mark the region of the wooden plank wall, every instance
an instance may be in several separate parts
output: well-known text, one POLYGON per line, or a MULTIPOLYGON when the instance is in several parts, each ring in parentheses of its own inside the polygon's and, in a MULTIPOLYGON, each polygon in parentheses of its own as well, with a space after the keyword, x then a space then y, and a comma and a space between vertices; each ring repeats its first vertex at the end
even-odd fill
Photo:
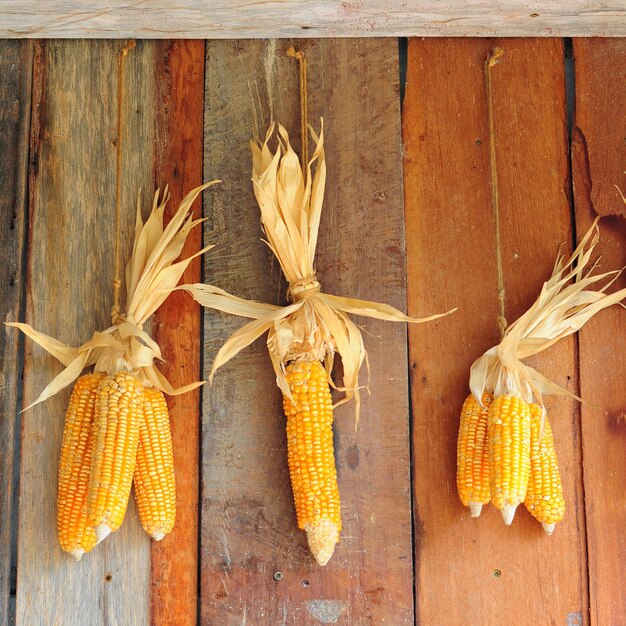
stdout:
MULTIPOLYGON (((33 46, 31 42, 0 41, 0 135, 2 142, 0 153, 0 319, 4 321, 17 321, 22 314, 24 275, 23 262, 26 222, 26 179, 28 170, 31 74, 33 46)), ((4 326, 1 330, 0 353, 0 404, 3 408, 0 414, 0 519, 0 626, 7 626, 9 622, 11 582, 11 563, 14 523, 14 464, 17 445, 17 414, 20 377, 18 351, 21 345, 18 334, 4 326)))
MULTIPOLYGON (((368 321, 366 339, 372 366, 371 395, 364 398, 359 429, 355 430, 352 404, 336 411, 336 449, 344 528, 335 556, 325 568, 317 567, 308 552, 304 535, 296 526, 287 468, 282 403, 265 346, 261 340, 219 371, 212 387, 204 392, 202 492, 202 624, 262 624, 377 623, 413 624, 408 417, 405 327, 368 321)), ((323 287, 328 292, 385 301, 404 308, 405 284, 397 41, 383 40, 297 41, 307 54, 309 70, 309 119, 316 128, 324 115, 329 173, 317 255, 317 273, 323 287)), ((205 127, 205 180, 219 175, 225 182, 208 200, 205 239, 220 246, 206 256, 205 280, 240 295, 270 302, 286 302, 279 267, 261 241, 259 212, 250 184, 251 161, 248 144, 253 133, 263 136, 271 118, 283 122, 299 145, 297 65, 285 55, 290 41, 210 42, 207 48, 205 127)), ((220 345, 244 321, 209 312, 205 318, 205 372, 220 345)))
MULTIPOLYGON (((582 407, 584 475, 589 554, 590 612, 592 624, 621 624, 626 617, 626 598, 622 591, 626 582, 626 541, 622 530, 626 524, 624 437, 626 433, 626 314, 617 307, 598 314, 579 334, 581 394, 590 403, 582 407)), ((601 215, 601 243, 602 267, 623 267, 626 263, 626 206, 615 186, 626 189, 626 40, 576 40, 574 44, 576 92, 575 122, 572 147, 574 194, 577 231, 579 238, 597 215, 601 215)), ((626 285, 623 277, 619 286, 626 285)))
MULTIPOLYGON (((409 330, 408 352, 405 326, 362 319, 372 367, 371 396, 364 395, 360 426, 355 431, 351 404, 337 410, 336 447, 345 529, 335 555, 326 568, 315 567, 295 521, 288 477, 281 400, 262 340, 220 370, 212 387, 171 402, 179 494, 179 520, 172 537, 151 546, 132 506, 122 529, 76 565, 58 549, 55 528, 56 469, 67 391, 21 416, 21 433, 14 432, 20 399, 19 338, 6 328, 0 351, 2 401, 0 479, 0 626, 8 624, 13 441, 21 440, 16 626, 92 624, 361 624, 549 624, 619 626, 626 619, 623 486, 624 395, 626 318, 619 307, 603 313, 579 334, 534 359, 533 366, 590 402, 582 407, 568 399, 548 398, 564 480, 568 514, 550 538, 522 508, 510 529, 490 507, 473 521, 457 500, 455 482, 455 435, 471 362, 498 341, 494 214, 492 206, 484 59, 496 44, 505 52, 493 71, 493 105, 507 317, 511 322, 533 301, 561 243, 570 248, 600 213, 602 267, 620 267, 626 263, 625 207, 614 184, 626 192, 624 168, 626 40, 574 40, 574 126, 569 136, 562 39, 410 39, 404 110, 400 117, 397 40, 393 39, 299 40, 309 59, 311 123, 324 116, 327 140, 328 182, 318 253, 318 276, 328 292, 387 301, 418 316, 459 306, 455 315, 409 330)), ((0 42, 0 284, 4 320, 19 318, 74 345, 108 324, 111 296, 115 170, 116 55, 120 42, 51 41, 43 43, 0 42)), ((170 183, 173 210, 183 194, 203 180, 221 176, 225 183, 205 193, 204 243, 218 246, 187 273, 246 297, 283 304, 285 291, 279 267, 261 239, 258 209, 251 190, 248 138, 263 135, 271 118, 284 122, 298 148, 297 64, 285 55, 289 40, 140 43, 127 59, 123 194, 124 224, 132 225, 136 195, 141 187, 146 209, 155 186, 170 183)), ((166 373, 179 385, 206 373, 220 344, 243 320, 199 309, 182 293, 156 315, 152 330, 164 349, 166 373)), ((28 340, 24 345, 23 402, 30 403, 60 367, 28 340)), ((189 253, 202 245, 199 231, 189 242, 189 253)))

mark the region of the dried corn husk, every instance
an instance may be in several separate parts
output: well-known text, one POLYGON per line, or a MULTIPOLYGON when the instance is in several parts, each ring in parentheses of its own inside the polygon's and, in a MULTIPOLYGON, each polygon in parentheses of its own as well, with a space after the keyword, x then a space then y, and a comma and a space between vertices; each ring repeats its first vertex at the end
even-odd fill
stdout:
POLYGON ((360 329, 348 318, 349 313, 383 320, 420 323, 436 319, 448 313, 415 319, 386 304, 330 295, 323 292, 315 274, 314 260, 324 193, 326 174, 323 133, 323 124, 319 137, 308 127, 316 147, 304 173, 284 127, 271 124, 263 143, 251 142, 253 166, 252 179, 255 195, 261 211, 261 222, 266 241, 278 259, 289 286, 288 294, 291 304, 281 307, 238 298, 214 286, 201 284, 183 285, 201 305, 254 320, 234 333, 225 343, 216 356, 210 375, 211 380, 217 369, 266 332, 268 349, 279 387, 286 396, 291 396, 285 373, 285 364, 293 360, 323 360, 330 377, 335 352, 341 357, 343 365, 343 385, 334 385, 345 394, 339 404, 354 398, 358 419, 359 405, 359 370, 367 358, 360 329), (278 145, 273 153, 269 145, 277 130, 278 145))
POLYGON ((184 260, 174 262, 180 255, 189 232, 204 220, 195 220, 189 215, 193 202, 202 191, 218 181, 212 181, 193 190, 184 198, 175 214, 167 226, 163 226, 163 214, 169 195, 167 188, 162 196, 156 191, 149 219, 143 224, 138 202, 133 250, 126 268, 127 312, 117 316, 112 326, 101 332, 95 332, 90 339, 78 347, 71 347, 22 323, 6 323, 16 327, 60 361, 66 367, 46 387, 35 401, 28 408, 49 398, 72 383, 86 367, 94 366, 94 370, 112 374, 121 370, 131 371, 147 386, 153 386, 170 395, 182 394, 204 383, 196 382, 174 389, 156 367, 153 361, 162 359, 159 347, 143 329, 143 325, 158 308, 176 286, 191 260, 214 246, 209 246, 184 260))
POLYGON ((543 351, 561 339, 576 332, 596 313, 626 298, 626 288, 607 295, 607 290, 622 271, 616 270, 594 275, 595 263, 588 272, 583 273, 599 240, 598 217, 566 263, 563 255, 558 254, 551 278, 545 282, 538 298, 529 310, 508 327, 502 341, 474 362, 470 372, 470 389, 479 402, 485 392, 501 395, 511 394, 519 396, 528 402, 536 402, 544 408, 542 395, 566 395, 580 399, 550 380, 521 360, 543 351), (603 281, 607 281, 605 285, 595 291, 589 287, 603 281))

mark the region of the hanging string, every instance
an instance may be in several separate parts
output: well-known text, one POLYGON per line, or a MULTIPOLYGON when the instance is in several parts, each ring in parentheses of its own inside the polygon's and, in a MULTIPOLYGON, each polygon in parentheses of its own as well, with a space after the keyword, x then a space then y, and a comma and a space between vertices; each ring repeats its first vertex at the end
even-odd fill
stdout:
POLYGON ((300 100, 301 126, 301 161, 303 174, 306 182, 308 159, 308 107, 307 84, 307 60, 302 50, 296 51, 293 46, 287 50, 287 55, 298 60, 299 64, 299 78, 300 100))
POLYGON ((502 48, 496 47, 489 54, 485 62, 485 71, 487 98, 487 106, 489 133, 489 150, 492 202, 495 223, 497 280, 499 312, 497 322, 501 339, 503 338, 508 325, 505 315, 505 291, 502 258, 498 183, 496 161, 496 155, 492 87, 492 69, 498 62, 504 52, 502 48))
POLYGON ((116 324, 120 319, 121 308, 120 301, 121 280, 120 241, 121 213, 121 186, 122 164, 122 142, 124 122, 123 117, 123 81, 125 60, 128 52, 136 46, 136 42, 131 40, 121 48, 118 58, 117 110, 116 164, 115 233, 115 266, 113 284, 113 306, 111 311, 112 323, 116 324))

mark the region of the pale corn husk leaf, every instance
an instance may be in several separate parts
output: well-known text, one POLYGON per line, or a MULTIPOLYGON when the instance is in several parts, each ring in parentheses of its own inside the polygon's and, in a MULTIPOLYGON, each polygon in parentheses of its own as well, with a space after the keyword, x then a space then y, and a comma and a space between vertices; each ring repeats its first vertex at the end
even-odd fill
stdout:
POLYGON ((315 148, 304 175, 298 157, 291 146, 287 132, 282 126, 271 125, 263 143, 251 143, 253 169, 252 174, 253 189, 261 212, 261 225, 267 243, 277 258, 290 287, 293 304, 283 307, 278 307, 241 299, 211 285, 188 285, 183 287, 203 306, 254 319, 230 336, 218 353, 211 369, 211 381, 217 369, 266 332, 268 349, 278 385, 285 395, 290 395, 284 367, 290 360, 323 360, 332 385, 345 394, 339 404, 354 398, 358 420, 359 404, 359 372, 367 357, 360 329, 348 318, 347 313, 391 321, 419 323, 442 317, 437 315, 422 319, 412 318, 389 305, 330 295, 322 292, 316 280, 314 263, 326 177, 323 125, 319 137, 309 128, 315 148), (337 384, 330 378, 335 352, 341 357, 343 365, 343 384, 337 384), (268 145, 274 137, 278 142, 274 151, 268 145), (296 298, 293 291, 298 285, 301 290, 296 298))
POLYGON ((266 332, 272 328, 274 324, 285 318, 302 307, 302 303, 296 303, 288 307, 280 308, 262 318, 253 320, 233 333, 223 345, 216 356, 210 374, 211 382, 217 369, 266 332))
POLYGON ((75 360, 79 353, 79 349, 64 344, 56 339, 34 329, 27 324, 16 322, 9 322, 5 325, 19 329, 27 336, 62 363, 63 365, 68 366, 71 362, 75 360))
POLYGON ((441 314, 437 314, 417 320, 386 304, 332 295, 328 294, 324 294, 325 299, 331 307, 346 313, 351 313, 356 315, 389 321, 422 322, 432 321, 447 315, 457 310, 456 308, 441 314))
POLYGON ((183 200, 169 224, 164 228, 163 221, 164 208, 170 196, 167 190, 159 197, 159 190, 155 193, 152 210, 145 224, 142 221, 138 203, 133 251, 126 267, 127 303, 126 313, 110 327, 100 332, 95 332, 92 337, 77 348, 68 346, 22 323, 6 323, 21 330, 30 338, 65 365, 65 369, 50 382, 36 400, 27 409, 51 397, 76 380, 84 368, 93 366, 94 370, 112 374, 121 370, 132 371, 147 386, 153 386, 170 395, 177 395, 198 387, 203 382, 197 382, 175 389, 156 367, 154 361, 162 358, 159 346, 143 329, 143 325, 175 288, 191 260, 213 246, 209 246, 194 255, 176 263, 190 230, 203 221, 190 218, 191 205, 203 190, 219 181, 212 181, 191 191, 183 200))
MULTIPOLYGON (((182 261, 166 267, 162 267, 155 274, 152 280, 149 288, 146 292, 144 300, 138 300, 133 309, 136 320, 144 320, 143 324, 159 307, 165 300, 173 290, 172 285, 176 286, 188 266, 193 259, 203 254, 215 246, 210 245, 182 261)), ((133 313, 128 313, 129 318, 133 319, 133 313)))
POLYGON ((73 383, 87 365, 90 356, 88 352, 81 353, 64 369, 47 385, 35 401, 23 409, 24 411, 39 403, 44 401, 56 394, 62 389, 73 383))
POLYGON ((268 314, 281 308, 275 305, 268 304, 236 297, 221 289, 207 284, 185 284, 177 287, 177 290, 184 290, 189 292, 197 302, 204 307, 211 308, 235 315, 254 319, 258 319, 268 314))
POLYGON ((605 292, 620 274, 621 270, 612 271, 594 275, 595 263, 585 275, 585 269, 599 240, 598 217, 566 263, 562 254, 558 255, 551 277, 545 282, 537 299, 529 309, 508 328, 500 344, 490 349, 473 364, 470 373, 470 389, 479 402, 484 392, 491 392, 497 395, 512 394, 520 396, 528 402, 536 402, 543 407, 542 395, 565 395, 581 400, 577 397, 521 361, 548 348, 563 338, 575 333, 596 313, 626 298, 626 288, 609 294, 605 292), (590 289, 600 281, 607 281, 601 288, 590 289))
MULTIPOLYGON (((128 264, 127 274, 139 278, 127 287, 127 316, 135 321, 141 326, 156 310, 163 300, 164 292, 174 289, 191 259, 185 259, 177 269, 171 265, 180 254, 187 236, 192 227, 204 220, 192 220, 189 214, 193 202, 202 191, 219 181, 211 181, 191 191, 182 201, 177 211, 167 226, 163 229, 163 213, 170 194, 164 194, 161 202, 157 203, 158 190, 155 195, 154 209, 142 230, 128 264)), ((197 254, 201 254, 212 246, 210 246, 197 254)))
POLYGON ((171 384, 163 374, 154 366, 140 368, 140 378, 155 387, 159 389, 164 393, 171 396, 181 395, 198 388, 206 383, 203 381, 197 381, 174 389, 171 384))

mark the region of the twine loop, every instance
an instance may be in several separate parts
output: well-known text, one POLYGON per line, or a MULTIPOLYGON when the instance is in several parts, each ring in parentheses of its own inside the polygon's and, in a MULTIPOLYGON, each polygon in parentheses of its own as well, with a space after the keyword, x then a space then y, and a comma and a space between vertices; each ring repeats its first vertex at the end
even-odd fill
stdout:
POLYGON ((116 179, 115 202, 115 253, 113 287, 113 297, 114 303, 111 310, 112 323, 117 325, 121 310, 120 301, 120 293, 122 284, 121 277, 120 243, 121 215, 121 187, 122 165, 122 144, 124 124, 123 112, 124 94, 123 89, 124 63, 129 51, 136 46, 135 40, 131 40, 121 48, 118 55, 117 117, 116 150, 116 179))
POLYGON ((143 330, 143 324, 138 322, 135 318, 131 315, 122 311, 118 304, 112 307, 112 321, 113 325, 118 326, 127 323, 132 325, 139 329, 140 331, 143 330))
POLYGON ((321 286, 317 278, 316 274, 312 274, 290 284, 288 290, 288 297, 294 303, 299 302, 321 291, 321 286))
POLYGON ((507 319, 502 315, 498 315, 497 318, 497 324, 500 334, 501 337, 503 338, 506 332, 508 325, 507 319))
POLYGON ((489 134, 489 155, 491 182, 492 207, 494 216, 495 228, 496 262, 499 312, 497 318, 497 324, 501 339, 503 339, 508 325, 505 314, 506 308, 504 277, 502 254, 501 228, 496 153, 495 126, 493 108, 492 68, 497 64, 504 53, 502 48, 496 47, 488 54, 485 64, 486 91, 489 134))
POLYGON ((304 52, 300 50, 296 51, 292 45, 287 51, 287 56, 297 60, 299 64, 299 78, 301 125, 301 155, 302 171, 306 181, 308 165, 308 106, 307 83, 307 61, 304 52))

